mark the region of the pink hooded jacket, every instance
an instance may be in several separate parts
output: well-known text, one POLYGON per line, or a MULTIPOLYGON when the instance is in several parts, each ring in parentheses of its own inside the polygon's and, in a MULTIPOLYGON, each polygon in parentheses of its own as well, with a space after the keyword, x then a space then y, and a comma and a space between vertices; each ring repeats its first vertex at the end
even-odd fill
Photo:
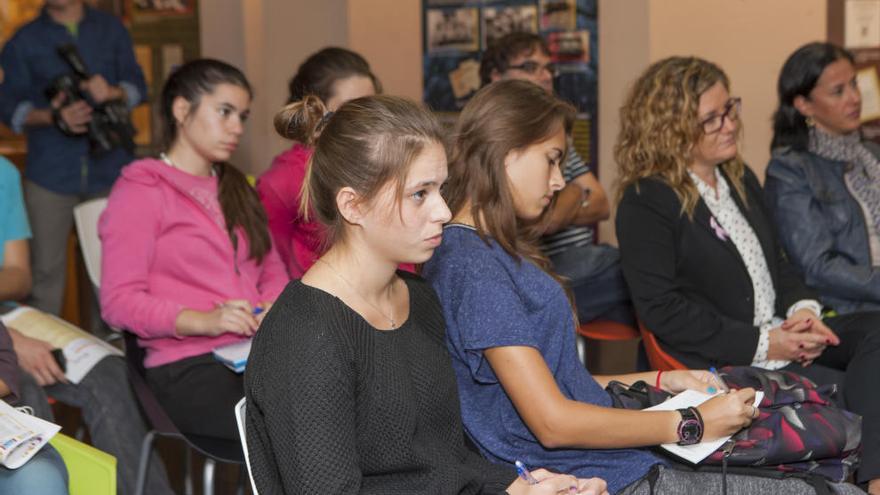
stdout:
POLYGON ((99 222, 99 233, 102 243, 102 275, 100 291, 102 315, 109 324, 136 333, 146 352, 145 367, 154 367, 210 352, 214 347, 244 339, 236 334, 226 333, 219 336, 178 336, 175 326, 176 317, 184 309, 210 311, 219 303, 234 299, 248 300, 252 305, 275 300, 288 282, 286 271, 273 247, 259 264, 248 258, 249 245, 243 232, 239 232, 238 249, 234 251, 219 203, 217 178, 193 176, 155 159, 143 159, 126 166, 110 193, 108 205, 99 222))

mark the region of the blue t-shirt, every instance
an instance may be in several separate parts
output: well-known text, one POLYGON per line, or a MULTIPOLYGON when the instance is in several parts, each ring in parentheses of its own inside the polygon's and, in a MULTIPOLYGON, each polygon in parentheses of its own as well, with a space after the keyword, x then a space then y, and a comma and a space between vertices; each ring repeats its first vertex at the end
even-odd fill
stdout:
POLYGON ((569 399, 607 407, 611 407, 611 399, 580 362, 577 357, 572 310, 562 287, 548 275, 528 261, 517 262, 492 240, 488 246, 471 227, 450 224, 444 231, 443 242, 423 269, 423 274, 433 285, 439 296, 447 326, 447 341, 457 379, 465 429, 484 456, 495 462, 511 464, 518 459, 531 466, 548 468, 582 477, 600 477, 606 480, 612 494, 642 477, 660 460, 645 450, 629 449, 545 449, 523 422, 496 377, 483 352, 487 348, 507 346, 529 346, 538 350, 551 371, 562 394, 569 399))
POLYGON ((0 157, 0 266, 4 260, 5 242, 10 241, 30 238, 31 234, 25 210, 21 186, 20 175, 15 166, 5 158, 0 157))

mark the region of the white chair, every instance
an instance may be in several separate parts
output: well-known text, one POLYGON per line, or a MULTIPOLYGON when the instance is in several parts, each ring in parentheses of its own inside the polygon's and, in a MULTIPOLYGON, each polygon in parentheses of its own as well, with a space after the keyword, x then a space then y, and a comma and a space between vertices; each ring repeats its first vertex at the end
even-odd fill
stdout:
POLYGON ((246 421, 246 398, 242 398, 235 406, 235 415, 245 460, 251 484, 253 495, 258 495, 258 493, 253 476, 251 465, 249 458, 249 454, 247 445, 245 419, 246 421))
POLYGON ((98 221, 107 204, 107 198, 100 198, 85 202, 75 207, 73 213, 78 237, 85 264, 90 280, 95 288, 100 287, 101 271, 101 244, 98 234, 98 221))
MULTIPOLYGON (((101 243, 98 233, 98 221, 107 204, 107 198, 98 198, 77 205, 73 211, 78 240, 88 275, 97 296, 100 287, 101 273, 101 243)), ((118 328, 109 327, 113 331, 105 337, 106 342, 110 342, 118 339, 122 336, 118 328)))

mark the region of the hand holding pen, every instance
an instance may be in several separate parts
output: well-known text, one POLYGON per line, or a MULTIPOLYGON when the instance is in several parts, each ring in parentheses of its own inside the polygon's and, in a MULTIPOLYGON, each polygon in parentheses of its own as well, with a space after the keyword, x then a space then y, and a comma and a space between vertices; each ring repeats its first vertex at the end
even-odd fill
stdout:
POLYGON ((253 336, 257 330, 262 320, 271 307, 271 303, 264 302, 254 307, 246 300, 234 299, 236 300, 214 301, 214 306, 210 311, 189 309, 184 309, 179 313, 175 322, 175 330, 179 336, 218 336, 228 333, 249 337, 253 336))
POLYGON ((599 478, 579 479, 572 476, 552 473, 544 469, 539 469, 530 472, 522 462, 516 461, 518 480, 508 488, 507 492, 512 495, 556 495, 561 494, 608 495, 606 482, 599 478))
POLYGON ((729 393, 730 390, 726 383, 717 371, 715 367, 710 367, 709 371, 711 372, 722 393, 729 393))
POLYGON ((216 325, 218 335, 224 333, 234 333, 246 336, 253 336, 259 326, 263 310, 261 306, 253 307, 248 300, 235 300, 219 301, 215 302, 215 310, 208 314, 212 316, 210 323, 216 325))

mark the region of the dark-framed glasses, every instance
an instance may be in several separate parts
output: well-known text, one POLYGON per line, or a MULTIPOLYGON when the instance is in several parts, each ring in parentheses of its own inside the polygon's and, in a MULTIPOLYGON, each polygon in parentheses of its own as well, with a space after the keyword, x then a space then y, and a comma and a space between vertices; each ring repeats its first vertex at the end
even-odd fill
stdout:
POLYGON ((719 115, 712 116, 700 122, 700 124, 705 134, 711 134, 719 132, 724 126, 726 120, 734 121, 738 121, 741 112, 742 100, 738 97, 733 97, 724 105, 724 111, 719 115))
POLYGON ((557 77, 559 70, 557 64, 552 62, 545 65, 542 65, 535 61, 528 60, 518 65, 512 65, 507 68, 520 70, 531 75, 534 75, 538 73, 543 69, 548 71, 552 76, 557 77))

